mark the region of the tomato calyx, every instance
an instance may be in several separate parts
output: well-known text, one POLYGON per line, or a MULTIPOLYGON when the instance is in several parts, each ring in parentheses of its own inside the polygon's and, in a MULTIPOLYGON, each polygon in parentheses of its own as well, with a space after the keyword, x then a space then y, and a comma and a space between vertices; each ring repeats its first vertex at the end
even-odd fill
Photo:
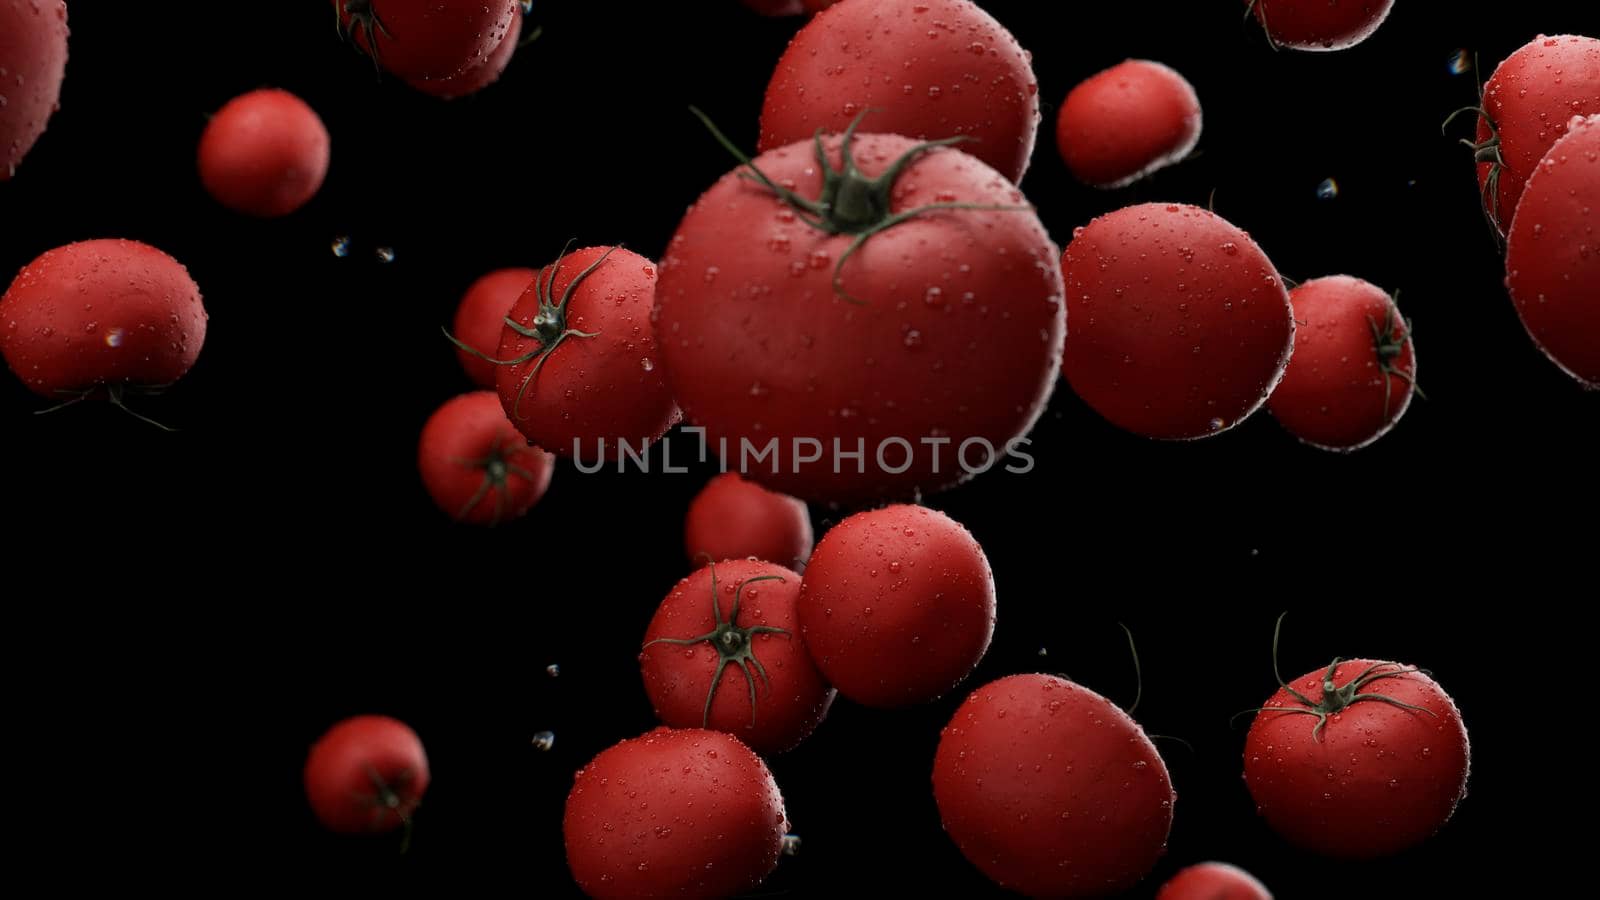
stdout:
POLYGON ((456 515, 457 520, 464 520, 490 493, 494 493, 494 511, 490 523, 491 527, 500 524, 506 501, 510 494, 509 481, 512 474, 531 483, 538 481, 534 474, 514 462, 520 451, 514 447, 514 440, 508 440, 505 434, 497 433, 490 445, 489 451, 482 457, 452 459, 457 465, 483 471, 483 479, 476 491, 456 515))
POLYGON ((730 664, 739 666, 747 683, 751 710, 751 728, 756 724, 757 695, 754 676, 758 673, 770 695, 772 687, 766 670, 754 653, 753 637, 759 634, 778 634, 788 637, 791 633, 785 629, 761 625, 740 627, 737 623, 743 589, 750 584, 763 581, 786 581, 782 576, 774 575, 755 576, 744 580, 736 586, 732 608, 727 619, 723 619, 718 598, 715 565, 711 564, 711 595, 715 627, 707 633, 688 639, 658 638, 647 642, 642 650, 658 643, 685 646, 691 646, 703 643, 710 644, 719 654, 718 662, 711 680, 702 716, 702 727, 709 728, 709 716, 723 672, 730 664))
POLYGON ((1424 707, 1406 703, 1390 696, 1362 691, 1371 683, 1382 679, 1398 677, 1423 670, 1390 662, 1373 663, 1343 686, 1337 685, 1334 680, 1337 667, 1344 659, 1335 657, 1324 674, 1321 684, 1321 700, 1314 700, 1297 690, 1282 679, 1278 663, 1278 650, 1281 625, 1287 612, 1281 614, 1275 627, 1273 645, 1274 674, 1279 684, 1301 706, 1286 706, 1266 705, 1245 712, 1271 711, 1315 716, 1317 721, 1312 730, 1313 741, 1318 740, 1330 717, 1359 702, 1381 702, 1407 710, 1424 713, 1436 717, 1435 713, 1424 707))
POLYGON ((1272 35, 1268 25, 1265 7, 1260 0, 1249 0, 1244 16, 1246 21, 1254 15, 1258 17, 1268 44, 1271 49, 1275 51, 1281 50, 1281 46, 1272 35))
POLYGON ((910 220, 938 210, 1031 211, 1032 206, 940 201, 897 212, 893 211, 893 194, 896 184, 909 167, 927 152, 975 140, 967 135, 922 142, 909 148, 875 179, 865 176, 856 165, 851 148, 858 128, 871 109, 861 111, 842 134, 840 149, 842 168, 834 169, 823 144, 823 130, 819 128, 814 135, 815 158, 824 180, 817 200, 807 199, 771 180, 752 159, 728 139, 700 109, 690 106, 690 111, 703 123, 715 140, 747 169, 739 177, 760 184, 793 210, 802 222, 828 235, 852 235, 854 239, 835 263, 831 285, 838 298, 859 305, 866 305, 842 288, 842 267, 871 237, 910 220))
POLYGON ((366 52, 372 60, 375 67, 381 71, 380 53, 376 38, 379 33, 393 41, 393 36, 377 13, 373 0, 343 0, 335 4, 336 28, 341 39, 355 43, 357 35, 366 45, 366 52))
POLYGON ((543 270, 538 274, 534 285, 539 302, 536 313, 529 325, 524 325, 507 315, 504 320, 505 326, 518 334, 536 340, 538 346, 516 359, 500 360, 464 343, 445 330, 445 336, 460 350, 495 365, 514 366, 536 361, 520 384, 512 411, 513 417, 519 420, 525 419, 521 412, 522 403, 531 385, 550 356, 569 338, 595 338, 600 332, 585 332, 569 327, 567 323, 568 305, 574 292, 618 247, 610 248, 569 282, 558 301, 554 295, 553 286, 561 264, 573 244, 570 240, 554 264, 548 267, 549 279, 545 279, 543 270))
POLYGON ((1384 406, 1383 419, 1387 421, 1391 405, 1391 376, 1399 377, 1407 382, 1420 398, 1427 399, 1416 381, 1414 371, 1407 371, 1395 366, 1394 361, 1403 354, 1412 331, 1411 320, 1403 320, 1397 315, 1398 292, 1396 292, 1387 309, 1383 325, 1379 326, 1370 316, 1366 317, 1372 335, 1379 368, 1384 380, 1384 406))
POLYGON ((35 411, 34 415, 42 415, 56 412, 73 406, 98 395, 103 391, 108 402, 114 407, 138 420, 170 433, 178 430, 131 409, 125 402, 126 395, 157 396, 169 388, 172 384, 144 385, 124 383, 113 383, 93 386, 82 390, 61 389, 55 392, 70 398, 50 407, 35 411))
POLYGON ((1498 243, 1504 248, 1503 212, 1498 186, 1506 166, 1501 149, 1501 141, 1498 126, 1483 100, 1484 88, 1481 78, 1481 70, 1474 55, 1474 71, 1479 72, 1478 104, 1457 109, 1448 116, 1441 125, 1441 134, 1447 134, 1450 126, 1457 118, 1466 113, 1475 113, 1489 130, 1489 137, 1480 142, 1462 138, 1459 142, 1473 150, 1474 161, 1479 164, 1489 163, 1490 168, 1480 193, 1483 210, 1498 243))
POLYGON ((420 801, 409 789, 414 781, 414 773, 408 768, 399 772, 391 783, 383 777, 372 764, 368 763, 365 769, 374 789, 370 792, 352 791, 353 799, 363 807, 371 808, 374 812, 372 830, 382 830, 389 814, 393 813, 401 823, 408 824, 420 801))

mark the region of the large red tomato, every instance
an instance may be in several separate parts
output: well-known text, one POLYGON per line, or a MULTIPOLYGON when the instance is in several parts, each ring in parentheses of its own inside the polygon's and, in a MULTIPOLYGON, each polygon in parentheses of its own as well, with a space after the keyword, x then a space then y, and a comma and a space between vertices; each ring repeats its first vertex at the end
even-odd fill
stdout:
POLYGON ((1469 766, 1469 740, 1454 702, 1430 676, 1414 668, 1390 662, 1361 659, 1339 661, 1286 683, 1260 708, 1247 736, 1244 757, 1244 779, 1260 813, 1277 833, 1296 845, 1331 857, 1368 858, 1396 853, 1424 841, 1444 825, 1465 793, 1469 766))
POLYGON ((441 78, 413 78, 408 80, 408 84, 423 92, 442 99, 453 100, 476 93, 497 82, 508 66, 522 41, 523 16, 519 13, 513 16, 505 36, 489 55, 454 76, 441 78))
POLYGON ((1154 867, 1166 845, 1176 799, 1165 763, 1141 727, 1106 698, 1062 678, 1038 673, 1006 677, 978 689, 962 704, 941 734, 934 763, 933 790, 944 828, 968 860, 1003 887, 1034 897, 1096 897, 1129 889, 1154 867))
POLYGON ((565 809, 563 827, 568 864, 580 889, 597 900, 652 898, 725 898, 755 887, 776 867, 788 823, 777 785, 763 761, 731 735, 698 729, 658 729, 610 747, 577 772, 565 809))
POLYGON ((1396 0, 1246 0, 1274 45, 1309 51, 1329 51, 1349 48, 1369 38, 1386 19, 1396 0))
POLYGON ((1600 217, 1600 114, 1570 123, 1567 134, 1553 146, 1528 182, 1510 230, 1507 247, 1507 283, 1519 315, 1530 336, 1551 360, 1591 390, 1600 389, 1600 241, 1597 237, 1597 221, 1600 217))
POLYGON ((918 506, 898 505, 852 515, 827 532, 808 564, 797 605, 800 625, 808 648, 824 676, 847 698, 874 707, 898 707, 933 701, 971 673, 986 651, 993 633, 996 614, 995 590, 990 566, 979 544, 965 528, 941 512, 918 506))
POLYGON ((343 32, 378 65, 403 80, 449 78, 483 63, 506 37, 517 14, 517 0, 332 0, 343 32))
POLYGON ((310 750, 303 773, 305 789, 313 811, 326 829, 341 833, 387 832, 408 821, 429 785, 430 775, 427 758, 419 737, 406 724, 386 716, 364 715, 342 720, 327 731, 310 750))
POLYGON ((1063 257, 1071 328, 1065 344, 1064 371, 1074 390, 1092 408, 1118 427, 1156 439, 1189 439, 1211 436, 1234 427, 1262 405, 1282 375, 1293 348, 1295 326, 1290 302, 1276 269, 1248 234, 1207 210, 1185 205, 1152 203, 1129 207, 1101 216, 1076 232, 1063 257))
POLYGON ((1600 38, 1576 35, 1540 36, 1509 55, 1485 82, 1474 148, 1477 153, 1480 190, 1489 219, 1503 233, 1515 214, 1526 184, 1541 159, 1566 132, 1570 118, 1600 114, 1600 38))
POLYGON ((1064 324, 1060 270, 1048 235, 1019 192, 1001 175, 965 153, 885 135, 844 136, 777 149, 724 176, 691 207, 667 249, 656 294, 656 332, 670 383, 687 416, 716 444, 726 440, 729 467, 778 490, 812 500, 846 501, 934 490, 959 482, 994 461, 983 443, 1001 455, 1034 424, 1053 386, 1064 324))
POLYGON ((67 8, 64 0, 0 0, 0 73, 4 73, 0 80, 0 182, 6 182, 43 132, 57 107, 68 54, 67 8))
POLYGON ((974 140, 963 148, 1016 183, 1028 168, 1040 118, 1038 87, 1028 54, 999 22, 968 0, 924 0, 885 3, 878 0, 845 0, 823 11, 797 33, 776 66, 762 109, 759 149, 764 152, 809 139, 819 129, 838 133, 864 112, 871 113, 864 124, 868 131, 927 140, 963 136, 974 140))
POLYGON ((594 247, 566 253, 538 273, 534 282, 511 307, 498 351, 498 391, 508 416, 530 441, 562 456, 574 456, 591 463, 601 458, 619 459, 621 442, 637 453, 678 421, 679 413, 655 359, 650 310, 656 279, 656 265, 626 249, 594 247))
POLYGON ((776 753, 790 749, 810 734, 825 717, 834 695, 808 655, 794 610, 801 577, 780 565, 746 560, 730 560, 703 568, 680 581, 657 610, 648 627, 640 660, 646 691, 659 718, 668 726, 709 728, 734 734, 760 753, 776 753))

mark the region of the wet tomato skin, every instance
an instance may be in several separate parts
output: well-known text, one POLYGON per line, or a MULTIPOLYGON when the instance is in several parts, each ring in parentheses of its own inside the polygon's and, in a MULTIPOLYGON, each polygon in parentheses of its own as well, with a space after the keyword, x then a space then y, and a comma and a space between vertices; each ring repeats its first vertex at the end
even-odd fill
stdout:
MULTIPOLYGON (((1316 716, 1282 710, 1306 709, 1285 689, 1280 688, 1256 715, 1245 740, 1244 779, 1259 812, 1271 828, 1290 843, 1329 857, 1360 859, 1391 855, 1423 842, 1444 826, 1465 794, 1470 760, 1468 737, 1454 701, 1427 674, 1413 671, 1371 681, 1361 692, 1380 694, 1428 711, 1420 712, 1377 701, 1354 702, 1329 718, 1315 737, 1316 716)), ((1374 665, 1401 668, 1393 663, 1359 659, 1340 662, 1333 673, 1334 684, 1343 686, 1374 665)), ((1289 684, 1309 699, 1321 698, 1326 667, 1294 679, 1289 684)))
POLYGON ((686 515, 685 542, 689 559, 697 565, 707 559, 715 561, 753 557, 797 570, 803 568, 813 549, 813 532, 807 505, 799 499, 768 490, 734 472, 726 472, 713 477, 691 502, 686 515))
POLYGON ((1155 900, 1273 900, 1272 896, 1261 882, 1249 873, 1234 865, 1218 862, 1205 862, 1185 868, 1163 885, 1155 900))
POLYGON ((1140 726, 1107 699, 1065 679, 1041 673, 1002 677, 972 692, 941 733, 934 764, 933 792, 945 830, 966 858, 995 882, 1012 891, 1036 897, 1097 897, 1129 889, 1151 870, 1164 852, 1176 798, 1164 761, 1140 726))
POLYGON ((382 68, 403 80, 450 78, 484 63, 506 37, 519 13, 516 0, 331 0, 342 25, 358 49, 375 59, 382 68), (384 27, 362 28, 353 13, 363 13, 368 7, 384 27))
POLYGON ((1086 184, 1106 188, 1123 187, 1186 157, 1198 143, 1203 123, 1199 99, 1190 83, 1178 72, 1156 61, 1131 59, 1089 77, 1070 91, 1057 117, 1057 148, 1075 177, 1086 184))
MULTIPOLYGON (((526 268, 509 268, 494 271, 482 276, 469 287, 460 300, 452 324, 451 335, 486 356, 493 357, 498 351, 506 317, 515 303, 535 280, 536 270, 526 268)), ((499 374, 495 364, 458 348, 457 356, 468 377, 479 386, 488 389, 496 389, 499 374)))
POLYGON ((0 89, 5 99, 0 105, 0 183, 8 181, 45 130, 49 120, 58 106, 68 55, 67 7, 63 0, 0 0, 0 65, 7 73, 6 83, 0 89))
POLYGON ((630 900, 634 898, 726 898, 755 887, 776 867, 788 823, 779 789, 765 763, 735 737, 713 730, 659 728, 608 748, 577 772, 564 811, 563 831, 569 867, 579 888, 596 900, 630 900))
POLYGON ((1306 51, 1330 51, 1348 49, 1369 38, 1384 22, 1394 6, 1394 0, 1250 0, 1254 13, 1274 44, 1306 51))
POLYGON ((439 78, 417 77, 407 79, 407 83, 415 89, 444 100, 453 100, 474 94, 496 83, 508 67, 520 44, 523 27, 523 18, 520 12, 511 18, 508 30, 497 46, 485 57, 454 76, 439 78))

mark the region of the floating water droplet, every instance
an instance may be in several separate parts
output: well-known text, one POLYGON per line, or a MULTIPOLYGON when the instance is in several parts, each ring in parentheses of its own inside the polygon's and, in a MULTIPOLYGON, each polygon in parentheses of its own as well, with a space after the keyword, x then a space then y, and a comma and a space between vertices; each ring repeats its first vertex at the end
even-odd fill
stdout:
POLYGON ((1327 178, 1318 185, 1316 190, 1316 194, 1319 199, 1328 200, 1336 198, 1339 193, 1339 187, 1335 179, 1331 178, 1327 178))
POLYGON ((1044 657, 1048 655, 1048 651, 1046 647, 1040 647, 1037 652, 1037 656, 1044 657))
POLYGON ((351 242, 349 237, 341 235, 334 238, 330 245, 332 253, 337 257, 344 258, 349 255, 351 242))
POLYGON ((395 258, 395 251, 390 247, 380 247, 375 250, 375 255, 379 262, 385 264, 392 263, 395 258))
POLYGON ((542 751, 549 751, 553 746, 555 739, 554 733, 550 731, 541 731, 534 735, 532 739, 532 744, 535 749, 542 751))
POLYGON ((558 677, 560 673, 559 665, 552 663, 545 668, 545 671, 548 676, 552 678, 558 677))
POLYGON ((1208 424, 1209 427, 1212 432, 1216 432, 1222 430, 1226 424, 1225 420, 1219 417, 1213 417, 1208 424))
POLYGON ((1473 70, 1472 54, 1465 48, 1454 51, 1447 64, 1448 71, 1454 75, 1462 75, 1473 70))
POLYGON ((801 839, 798 835, 792 834, 786 834, 782 839, 781 847, 783 855, 792 857, 799 854, 801 843, 801 839))

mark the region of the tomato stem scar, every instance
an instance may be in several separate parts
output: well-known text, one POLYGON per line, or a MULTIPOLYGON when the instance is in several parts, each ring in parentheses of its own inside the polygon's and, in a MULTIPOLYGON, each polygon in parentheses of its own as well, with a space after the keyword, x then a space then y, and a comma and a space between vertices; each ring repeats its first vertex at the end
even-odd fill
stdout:
POLYGON ((451 461, 464 467, 482 470, 484 474, 479 486, 455 517, 463 521, 479 503, 492 491, 495 495, 493 516, 489 524, 492 528, 500 523, 509 493, 509 476, 515 475, 529 482, 536 482, 537 478, 528 470, 511 462, 516 452, 512 447, 516 441, 508 442, 504 431, 496 434, 486 455, 478 458, 456 458, 451 461))

